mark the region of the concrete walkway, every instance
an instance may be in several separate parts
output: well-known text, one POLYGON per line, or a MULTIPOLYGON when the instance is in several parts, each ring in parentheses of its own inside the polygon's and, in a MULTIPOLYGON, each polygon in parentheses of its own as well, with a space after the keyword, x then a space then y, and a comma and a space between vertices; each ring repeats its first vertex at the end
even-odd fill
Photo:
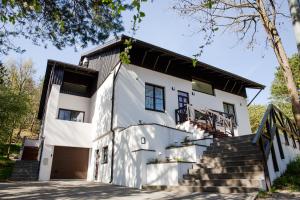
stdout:
POLYGON ((48 199, 95 199, 128 200, 138 200, 142 199, 147 200, 167 199, 183 200, 192 199, 199 200, 206 199, 210 200, 215 199, 238 200, 253 199, 254 194, 226 194, 226 195, 206 193, 180 193, 163 191, 153 192, 105 184, 80 181, 52 181, 48 182, 20 182, 0 183, 0 199, 20 199, 24 200, 31 199, 29 200, 48 199))

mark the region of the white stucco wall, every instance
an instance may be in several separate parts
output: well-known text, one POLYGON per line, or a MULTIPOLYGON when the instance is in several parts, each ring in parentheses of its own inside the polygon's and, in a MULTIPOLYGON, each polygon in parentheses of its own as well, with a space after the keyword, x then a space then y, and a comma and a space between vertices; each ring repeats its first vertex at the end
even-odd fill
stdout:
POLYGON ((59 96, 58 109, 60 108, 67 109, 71 110, 82 111, 85 113, 84 118, 84 122, 90 122, 90 98, 82 97, 74 95, 64 94, 65 93, 60 93, 59 96))
POLYGON ((289 145, 286 145, 285 142, 284 136, 280 134, 280 139, 284 154, 285 159, 281 159, 277 141, 277 139, 278 138, 274 137, 274 148, 276 156, 277 164, 278 162, 279 171, 277 172, 275 172, 273 164, 271 152, 268 159, 268 168, 270 177, 272 182, 284 173, 286 169, 288 164, 297 157, 300 156, 300 153, 299 144, 296 140, 296 148, 293 147, 293 142, 291 138, 289 136, 289 145))
POLYGON ((70 147, 91 148, 92 146, 92 123, 87 123, 77 122, 62 120, 57 119, 58 113, 58 109, 61 108, 76 110, 82 110, 88 113, 89 103, 88 98, 74 96, 74 98, 70 98, 74 95, 66 95, 60 93, 60 85, 53 84, 51 90, 47 104, 43 129, 44 145, 42 155, 40 172, 39 176, 39 180, 49 180, 50 178, 52 163, 52 159, 54 146, 66 146, 70 147), (78 107, 76 106, 76 102, 78 103, 78 107))
POLYGON ((189 146, 179 147, 167 149, 166 152, 167 157, 168 157, 171 159, 180 159, 184 161, 195 162, 199 161, 200 157, 204 154, 202 153, 208 148, 204 146, 192 145, 191 145, 189 146))
POLYGON ((175 186, 179 184, 179 181, 183 180, 182 179, 184 174, 187 174, 188 169, 192 168, 192 163, 184 163, 177 162, 173 163, 168 163, 148 164, 147 167, 147 185, 164 185, 175 186))
POLYGON ((121 69, 118 76, 116 91, 115 106, 117 111, 115 124, 119 127, 126 127, 133 124, 138 124, 140 120, 145 123, 157 123, 168 126, 175 127, 175 111, 178 107, 178 90, 190 93, 189 94, 190 102, 194 108, 205 108, 223 111, 223 102, 234 104, 238 123, 238 135, 243 135, 251 133, 249 118, 247 108, 247 103, 245 98, 232 94, 218 90, 215 90, 215 95, 209 95, 192 90, 192 84, 188 81, 161 73, 132 65, 122 65, 121 69), (165 113, 145 110, 145 83, 152 83, 164 87, 165 91, 165 113), (176 87, 174 92, 171 87, 176 87), (191 95, 193 91, 195 95, 191 95))
MULTIPOLYGON (((189 133, 156 125, 141 125, 137 126, 133 126, 122 131, 116 131, 115 140, 114 170, 113 183, 119 185, 124 185, 124 186, 140 188, 144 184, 146 184, 146 163, 153 159, 158 158, 162 159, 166 157, 167 153, 165 148, 171 144, 182 142, 187 135, 192 135, 189 133), (141 137, 145 137, 146 144, 141 144, 141 137)), ((109 145, 109 150, 108 155, 109 155, 107 164, 100 164, 99 169, 99 174, 98 181, 108 183, 110 179, 111 157, 111 134, 108 134, 94 142, 93 149, 93 154, 97 148, 101 151, 104 146, 109 145)), ((94 155, 92 155, 91 163, 94 167, 94 155)), ((91 173, 89 180, 93 180, 93 176, 91 173)))

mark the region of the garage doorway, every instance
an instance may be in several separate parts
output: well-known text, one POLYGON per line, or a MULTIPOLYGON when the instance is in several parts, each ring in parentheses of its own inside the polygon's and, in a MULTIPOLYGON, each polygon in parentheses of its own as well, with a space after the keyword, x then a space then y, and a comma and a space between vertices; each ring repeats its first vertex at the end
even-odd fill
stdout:
POLYGON ((87 177, 88 164, 89 156, 89 149, 87 148, 65 147, 59 146, 55 146, 54 149, 52 165, 51 174, 50 178, 53 179, 86 179, 87 177))

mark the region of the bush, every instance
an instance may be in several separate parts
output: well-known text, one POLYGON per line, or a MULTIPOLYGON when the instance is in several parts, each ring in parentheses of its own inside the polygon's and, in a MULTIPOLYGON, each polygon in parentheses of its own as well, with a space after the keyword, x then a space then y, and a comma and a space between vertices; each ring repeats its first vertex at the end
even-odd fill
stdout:
MULTIPOLYGON (((11 144, 11 146, 10 150, 11 154, 19 154, 21 147, 21 145, 19 144, 11 144)), ((8 146, 8 144, 0 144, 0 156, 2 156, 6 155, 8 146)))
POLYGON ((276 189, 282 189, 294 191, 300 191, 300 157, 297 158, 297 159, 293 161, 287 166, 287 170, 286 171, 282 176, 278 178, 274 181, 273 186, 276 189))
POLYGON ((0 181, 2 181, 7 180, 10 176, 12 172, 15 161, 8 159, 4 157, 0 156, 0 181))

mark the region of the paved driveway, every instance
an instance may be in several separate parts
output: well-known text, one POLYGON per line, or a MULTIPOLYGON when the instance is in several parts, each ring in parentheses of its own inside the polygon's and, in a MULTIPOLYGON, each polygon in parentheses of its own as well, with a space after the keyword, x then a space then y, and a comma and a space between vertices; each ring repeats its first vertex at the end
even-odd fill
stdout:
POLYGON ((161 191, 155 192, 146 191, 135 189, 122 187, 99 183, 86 182, 82 181, 51 181, 49 182, 24 182, 4 183, 0 183, 0 199, 20 199, 24 200, 28 199, 32 200, 45 199, 95 199, 128 200, 138 200, 142 199, 146 200, 169 199, 167 200, 174 199, 178 200, 189 199, 206 199, 210 200, 215 199, 229 199, 237 200, 244 199, 252 199, 253 194, 236 194, 224 195, 216 194, 194 193, 181 193, 161 191))

